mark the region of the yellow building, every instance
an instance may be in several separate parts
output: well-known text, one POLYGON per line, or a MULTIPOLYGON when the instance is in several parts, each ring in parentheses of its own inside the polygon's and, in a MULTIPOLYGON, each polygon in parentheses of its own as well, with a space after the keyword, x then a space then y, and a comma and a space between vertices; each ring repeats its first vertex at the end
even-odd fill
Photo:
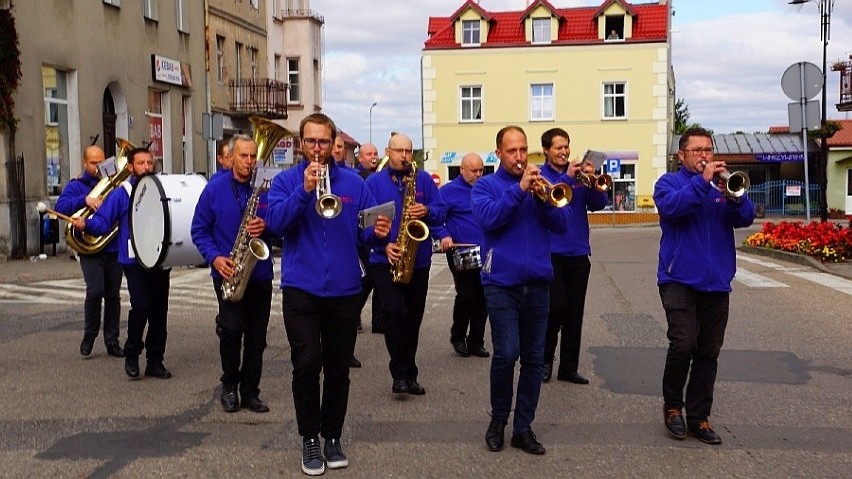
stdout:
POLYGON ((632 4, 622 0, 605 0, 599 7, 557 8, 546 0, 531 1, 523 11, 490 12, 474 1, 469 0, 448 17, 431 17, 422 54, 423 139, 426 156, 425 168, 439 175, 443 183, 457 176, 461 158, 466 152, 477 151, 486 159, 486 171, 493 171, 500 163, 494 154, 496 133, 501 127, 512 124, 520 126, 527 132, 533 162, 542 163, 540 136, 544 131, 558 126, 571 134, 571 157, 581 157, 587 149, 605 152, 608 159, 600 168, 609 172, 615 180, 612 201, 617 211, 634 214, 623 222, 640 220, 634 213, 653 213, 652 193, 655 180, 667 170, 667 151, 673 128, 674 83, 670 55, 669 30, 670 6, 666 0, 632 4))

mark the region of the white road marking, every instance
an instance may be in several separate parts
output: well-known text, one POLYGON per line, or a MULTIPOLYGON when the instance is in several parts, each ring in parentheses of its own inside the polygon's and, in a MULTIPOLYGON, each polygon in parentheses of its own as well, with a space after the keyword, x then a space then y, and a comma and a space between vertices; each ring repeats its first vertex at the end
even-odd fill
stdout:
POLYGON ((772 279, 749 271, 741 267, 738 268, 734 279, 749 287, 760 288, 785 288, 790 286, 772 279))

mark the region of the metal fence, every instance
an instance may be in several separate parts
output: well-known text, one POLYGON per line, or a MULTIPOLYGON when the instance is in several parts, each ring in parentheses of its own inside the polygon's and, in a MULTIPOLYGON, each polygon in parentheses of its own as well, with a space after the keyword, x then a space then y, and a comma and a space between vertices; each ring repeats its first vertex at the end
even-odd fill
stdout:
MULTIPOLYGON (((762 208, 766 215, 781 216, 805 216, 805 186, 803 181, 773 181, 751 186, 746 194, 754 204, 759 213, 762 208)), ((812 216, 819 214, 820 191, 818 185, 812 183, 809 187, 810 212, 812 216)))

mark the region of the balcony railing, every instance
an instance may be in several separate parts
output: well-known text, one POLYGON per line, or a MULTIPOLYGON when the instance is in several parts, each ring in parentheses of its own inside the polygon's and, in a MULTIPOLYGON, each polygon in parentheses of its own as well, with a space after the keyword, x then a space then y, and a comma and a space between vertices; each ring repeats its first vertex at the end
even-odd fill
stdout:
POLYGON ((258 115, 276 119, 287 119, 287 84, 273 79, 260 78, 258 79, 236 79, 230 81, 231 96, 230 113, 238 116, 243 115, 247 116, 258 115))

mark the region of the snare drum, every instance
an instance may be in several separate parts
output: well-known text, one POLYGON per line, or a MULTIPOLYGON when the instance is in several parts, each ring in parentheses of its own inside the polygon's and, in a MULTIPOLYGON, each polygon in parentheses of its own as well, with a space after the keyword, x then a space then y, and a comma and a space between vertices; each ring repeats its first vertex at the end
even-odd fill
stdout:
POLYGON ((150 174, 140 178, 131 192, 129 218, 131 247, 137 262, 146 268, 197 265, 204 263, 204 259, 191 240, 190 229, 196 205, 206 184, 206 178, 197 174, 150 174))
POLYGON ((482 268, 480 252, 480 246, 474 246, 459 248, 455 248, 453 252, 453 262, 456 270, 459 271, 482 268))

